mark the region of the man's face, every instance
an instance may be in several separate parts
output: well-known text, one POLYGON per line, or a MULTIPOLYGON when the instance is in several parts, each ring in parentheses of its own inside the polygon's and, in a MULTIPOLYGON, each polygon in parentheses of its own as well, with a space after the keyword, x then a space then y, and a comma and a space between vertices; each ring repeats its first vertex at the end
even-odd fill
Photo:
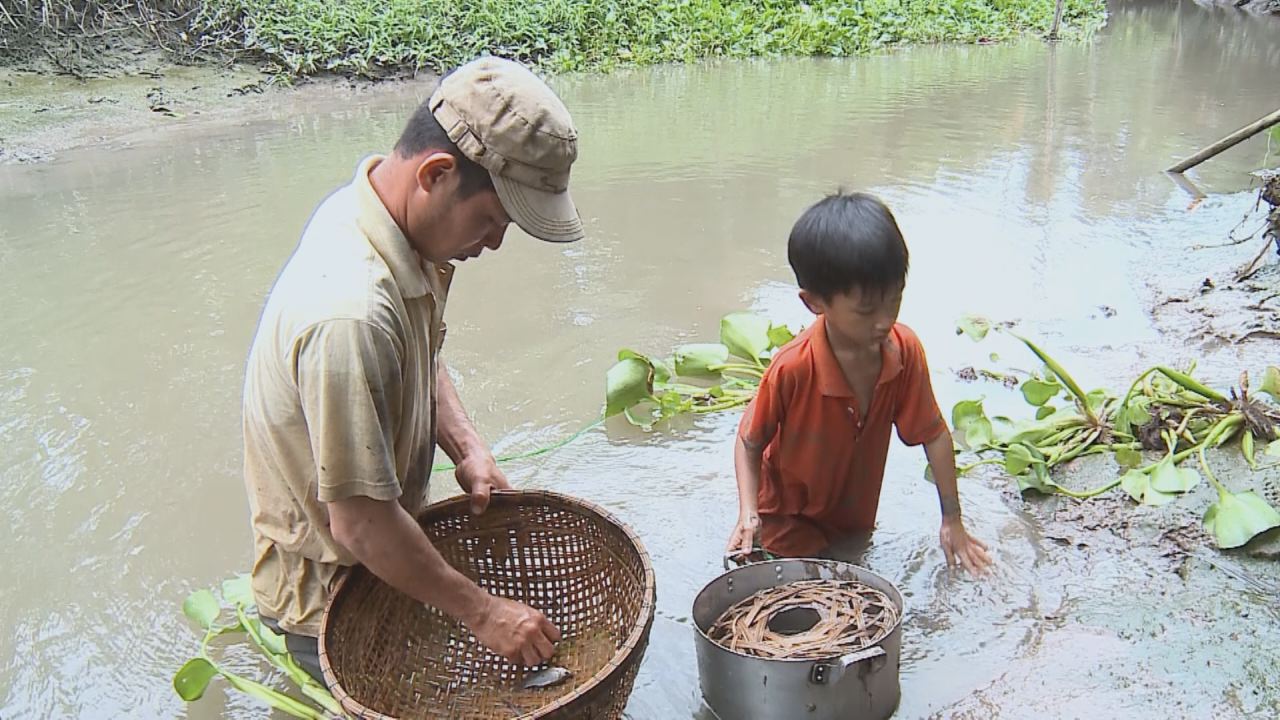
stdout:
POLYGON ((425 259, 433 263, 465 260, 479 256, 485 249, 496 250, 501 246, 510 220, 494 190, 483 190, 462 198, 458 187, 459 179, 456 167, 428 167, 425 162, 418 174, 419 186, 410 199, 408 238, 415 250, 425 259))

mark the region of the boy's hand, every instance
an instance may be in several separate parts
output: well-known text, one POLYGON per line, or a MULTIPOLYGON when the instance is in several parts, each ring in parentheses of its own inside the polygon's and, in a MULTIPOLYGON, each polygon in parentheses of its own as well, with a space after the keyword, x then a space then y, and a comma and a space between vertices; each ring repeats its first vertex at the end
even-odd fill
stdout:
POLYGON ((753 549, 760 526, 760 519, 758 515, 754 514, 746 516, 740 516, 727 546, 726 554, 732 556, 749 554, 753 549))
POLYGON ((976 575, 986 574, 992 562, 986 544, 976 538, 969 536, 959 515, 944 517, 940 532, 940 543, 945 554, 948 566, 962 566, 970 572, 976 575))

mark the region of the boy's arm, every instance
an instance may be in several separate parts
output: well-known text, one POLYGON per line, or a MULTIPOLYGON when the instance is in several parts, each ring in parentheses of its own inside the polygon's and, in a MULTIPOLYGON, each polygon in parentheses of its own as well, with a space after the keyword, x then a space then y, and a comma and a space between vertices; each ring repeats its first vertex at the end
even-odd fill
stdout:
POLYGON ((937 488, 942 516, 940 540, 948 565, 963 565, 967 570, 976 574, 985 572, 992 562, 984 542, 969 536, 964 527, 959 500, 952 438, 950 432, 945 427, 937 436, 925 444, 925 451, 937 488))
POLYGON ((737 523, 727 548, 727 553, 733 555, 749 553, 753 548, 756 535, 759 531, 760 521, 758 514, 758 494, 763 453, 763 446, 752 442, 740 433, 736 436, 734 460, 739 500, 739 514, 737 523))

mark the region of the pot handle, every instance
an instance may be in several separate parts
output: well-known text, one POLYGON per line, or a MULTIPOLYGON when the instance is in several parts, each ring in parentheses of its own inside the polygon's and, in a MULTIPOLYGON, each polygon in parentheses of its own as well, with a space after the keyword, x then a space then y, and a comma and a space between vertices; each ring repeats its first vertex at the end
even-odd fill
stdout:
POLYGON ((736 567, 740 567, 752 564, 771 561, 778 558, 758 545, 746 552, 739 551, 725 553, 723 557, 723 567, 726 572, 736 567))
POLYGON ((882 667, 885 661, 886 654, 883 648, 878 645, 836 658, 831 661, 815 663, 811 669, 810 682, 814 684, 833 684, 838 681, 849 668, 861 662, 868 661, 868 668, 865 672, 876 672, 882 667))

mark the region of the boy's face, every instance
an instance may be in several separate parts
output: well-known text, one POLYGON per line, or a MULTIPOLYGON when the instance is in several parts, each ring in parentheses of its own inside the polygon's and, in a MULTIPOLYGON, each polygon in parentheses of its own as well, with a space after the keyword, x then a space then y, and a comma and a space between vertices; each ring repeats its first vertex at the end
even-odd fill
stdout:
POLYGON ((856 288, 824 298, 804 290, 799 291, 801 299, 812 312, 825 316, 829 331, 850 348, 867 349, 878 348, 886 339, 897 320, 903 294, 903 287, 885 291, 856 288))

